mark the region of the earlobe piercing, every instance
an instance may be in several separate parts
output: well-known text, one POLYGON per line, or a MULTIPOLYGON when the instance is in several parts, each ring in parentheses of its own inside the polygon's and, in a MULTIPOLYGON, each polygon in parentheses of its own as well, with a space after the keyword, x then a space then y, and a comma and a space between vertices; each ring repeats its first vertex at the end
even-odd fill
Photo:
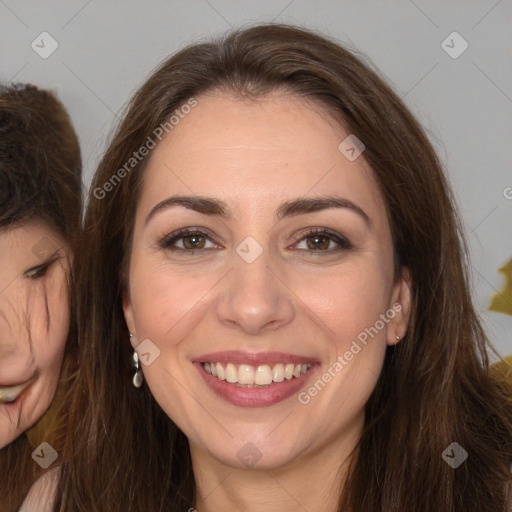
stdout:
POLYGON ((397 334, 396 337, 397 341, 400 341, 400 338, 397 334))

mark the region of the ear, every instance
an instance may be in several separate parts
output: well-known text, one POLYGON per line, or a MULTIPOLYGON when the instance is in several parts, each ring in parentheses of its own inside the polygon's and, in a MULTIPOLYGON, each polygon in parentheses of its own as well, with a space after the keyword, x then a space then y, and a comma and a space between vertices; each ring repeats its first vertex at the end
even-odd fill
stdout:
POLYGON ((125 321, 127 325, 129 332, 134 335, 130 337, 130 342, 133 348, 135 349, 137 345, 137 333, 136 333, 133 309, 131 302, 131 298, 128 290, 126 286, 123 290, 123 304, 122 304, 124 315, 125 321))
POLYGON ((412 279, 410 271, 404 266, 400 277, 394 285, 390 305, 390 311, 392 310, 396 313, 389 321, 387 332, 387 345, 391 346, 396 344, 400 341, 397 336, 401 339, 406 335, 408 329, 410 318, 412 302, 412 279))

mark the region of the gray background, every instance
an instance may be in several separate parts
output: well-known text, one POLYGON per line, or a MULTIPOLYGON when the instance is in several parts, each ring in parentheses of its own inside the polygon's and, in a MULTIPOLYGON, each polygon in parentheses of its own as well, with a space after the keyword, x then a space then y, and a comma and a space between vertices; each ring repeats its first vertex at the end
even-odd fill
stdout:
MULTIPOLYGON (((491 295, 502 288, 505 278, 496 270, 512 257, 512 157, 512 0, 447 1, 405 0, 384 1, 232 0, 153 1, 75 0, 70 1, 0 0, 0 82, 31 82, 41 87, 54 89, 69 111, 79 136, 84 160, 84 186, 88 188, 92 174, 107 143, 118 114, 131 95, 160 61, 186 44, 222 33, 230 28, 268 21, 291 23, 319 30, 363 52, 384 75, 425 127, 444 163, 463 217, 471 249, 473 294, 475 303, 490 337, 502 355, 512 354, 512 316, 487 311, 491 295), (469 48, 457 58, 450 57, 440 45, 455 30, 468 42, 469 48), (30 46, 44 30, 58 42, 58 48, 46 59, 41 58, 30 46)), ((454 52, 463 47, 448 40, 454 52)))

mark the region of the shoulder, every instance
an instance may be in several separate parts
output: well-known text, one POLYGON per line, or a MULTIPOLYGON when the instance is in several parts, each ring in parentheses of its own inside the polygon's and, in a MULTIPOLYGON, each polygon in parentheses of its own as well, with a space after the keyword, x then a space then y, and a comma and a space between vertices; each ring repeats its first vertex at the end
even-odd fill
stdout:
POLYGON ((23 503, 18 512, 51 512, 54 501, 56 488, 58 483, 59 467, 55 467, 41 476, 32 486, 23 503))

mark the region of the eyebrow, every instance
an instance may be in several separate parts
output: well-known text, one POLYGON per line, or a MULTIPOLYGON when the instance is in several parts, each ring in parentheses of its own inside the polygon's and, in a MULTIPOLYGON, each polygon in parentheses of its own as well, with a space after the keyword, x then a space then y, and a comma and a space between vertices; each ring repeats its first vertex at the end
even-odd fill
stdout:
MULTIPOLYGON (((371 229, 373 225, 371 220, 363 209, 348 199, 335 196, 320 196, 316 197, 301 198, 285 202, 280 205, 276 212, 276 219, 279 221, 286 217, 290 217, 298 215, 320 211, 332 208, 341 208, 348 209, 358 214, 364 221, 367 227, 371 229)), ((174 206, 181 206, 193 211, 210 216, 218 216, 226 220, 232 219, 233 215, 228 206, 224 201, 214 198, 203 196, 190 196, 174 195, 160 202, 152 208, 145 220, 145 225, 158 213, 168 209, 174 206)))

